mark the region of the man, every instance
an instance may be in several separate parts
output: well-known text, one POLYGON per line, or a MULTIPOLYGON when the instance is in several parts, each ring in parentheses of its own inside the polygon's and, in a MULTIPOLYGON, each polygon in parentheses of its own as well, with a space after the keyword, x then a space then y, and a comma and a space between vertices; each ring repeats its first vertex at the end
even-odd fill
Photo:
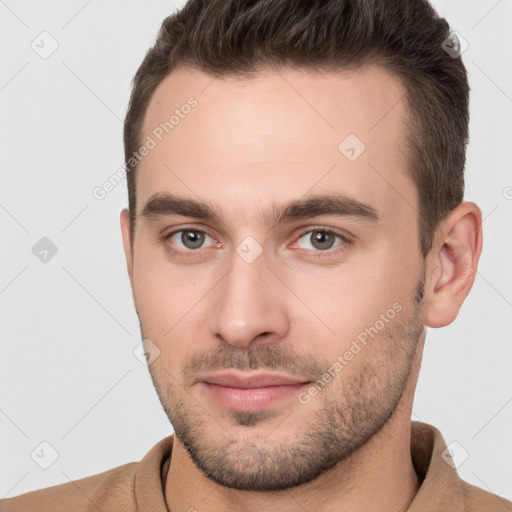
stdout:
POLYGON ((457 46, 446 24, 424 0, 336 0, 319 2, 190 0, 182 10, 165 20, 156 42, 136 74, 125 126, 125 151, 130 205, 120 218, 128 271, 152 380, 176 434, 159 442, 140 463, 131 463, 91 477, 3 501, 0 510, 253 511, 277 510, 352 511, 512 510, 511 502, 462 481, 446 455, 446 444, 437 428, 410 419, 427 327, 443 327, 453 322, 472 286, 482 247, 481 210, 473 203, 463 201, 465 150, 468 137, 468 82, 463 62, 442 48, 457 46))

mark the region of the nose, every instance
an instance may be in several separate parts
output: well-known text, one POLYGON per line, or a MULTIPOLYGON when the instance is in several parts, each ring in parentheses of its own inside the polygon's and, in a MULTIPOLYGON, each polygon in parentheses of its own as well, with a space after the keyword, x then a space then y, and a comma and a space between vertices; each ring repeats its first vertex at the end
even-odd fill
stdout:
POLYGON ((289 327, 289 318, 286 312, 286 295, 283 289, 283 284, 266 265, 265 253, 261 254, 255 261, 247 262, 236 253, 232 259, 232 267, 216 288, 217 292, 214 298, 216 304, 212 311, 210 322, 210 329, 213 335, 234 347, 241 348, 248 348, 256 343, 263 342, 272 344, 285 337, 289 327))

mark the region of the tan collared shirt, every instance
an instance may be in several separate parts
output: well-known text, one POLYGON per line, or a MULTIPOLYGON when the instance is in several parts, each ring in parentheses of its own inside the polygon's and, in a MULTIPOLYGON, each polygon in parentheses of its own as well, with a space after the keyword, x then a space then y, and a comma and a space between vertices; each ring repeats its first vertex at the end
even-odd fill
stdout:
MULTIPOLYGON (((90 512, 94 511, 109 512, 167 512, 164 494, 163 468, 170 455, 174 436, 169 436, 157 443, 140 462, 129 463, 99 474, 6 499, 0 501, 0 512, 90 512)), ((414 512, 483 512, 488 511, 499 512, 503 511, 512 512, 512 502, 474 486, 460 479, 456 470, 443 453, 447 446, 439 430, 429 424, 411 421, 411 458, 422 485, 407 511, 414 512)))

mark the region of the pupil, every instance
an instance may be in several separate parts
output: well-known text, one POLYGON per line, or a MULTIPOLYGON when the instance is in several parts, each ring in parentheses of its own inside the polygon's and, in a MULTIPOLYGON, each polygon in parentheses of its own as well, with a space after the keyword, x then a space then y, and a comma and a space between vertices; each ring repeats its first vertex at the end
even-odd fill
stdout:
POLYGON ((313 244, 316 248, 321 249, 328 249, 332 246, 333 240, 333 235, 322 231, 314 231, 313 234, 314 243, 313 244))
POLYGON ((183 231, 182 236, 182 241, 185 246, 192 249, 197 248, 201 246, 204 240, 204 233, 192 231, 183 231))

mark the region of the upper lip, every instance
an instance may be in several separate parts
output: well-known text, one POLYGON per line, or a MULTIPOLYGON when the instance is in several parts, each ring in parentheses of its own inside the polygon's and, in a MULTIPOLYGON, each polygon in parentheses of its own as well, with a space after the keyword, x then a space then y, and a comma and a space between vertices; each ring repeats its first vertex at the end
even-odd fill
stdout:
POLYGON ((233 371, 222 371, 209 374, 200 379, 201 381, 226 387, 245 388, 255 388, 284 385, 291 385, 308 382, 307 380, 276 373, 255 373, 254 371, 249 373, 244 373, 233 371))

